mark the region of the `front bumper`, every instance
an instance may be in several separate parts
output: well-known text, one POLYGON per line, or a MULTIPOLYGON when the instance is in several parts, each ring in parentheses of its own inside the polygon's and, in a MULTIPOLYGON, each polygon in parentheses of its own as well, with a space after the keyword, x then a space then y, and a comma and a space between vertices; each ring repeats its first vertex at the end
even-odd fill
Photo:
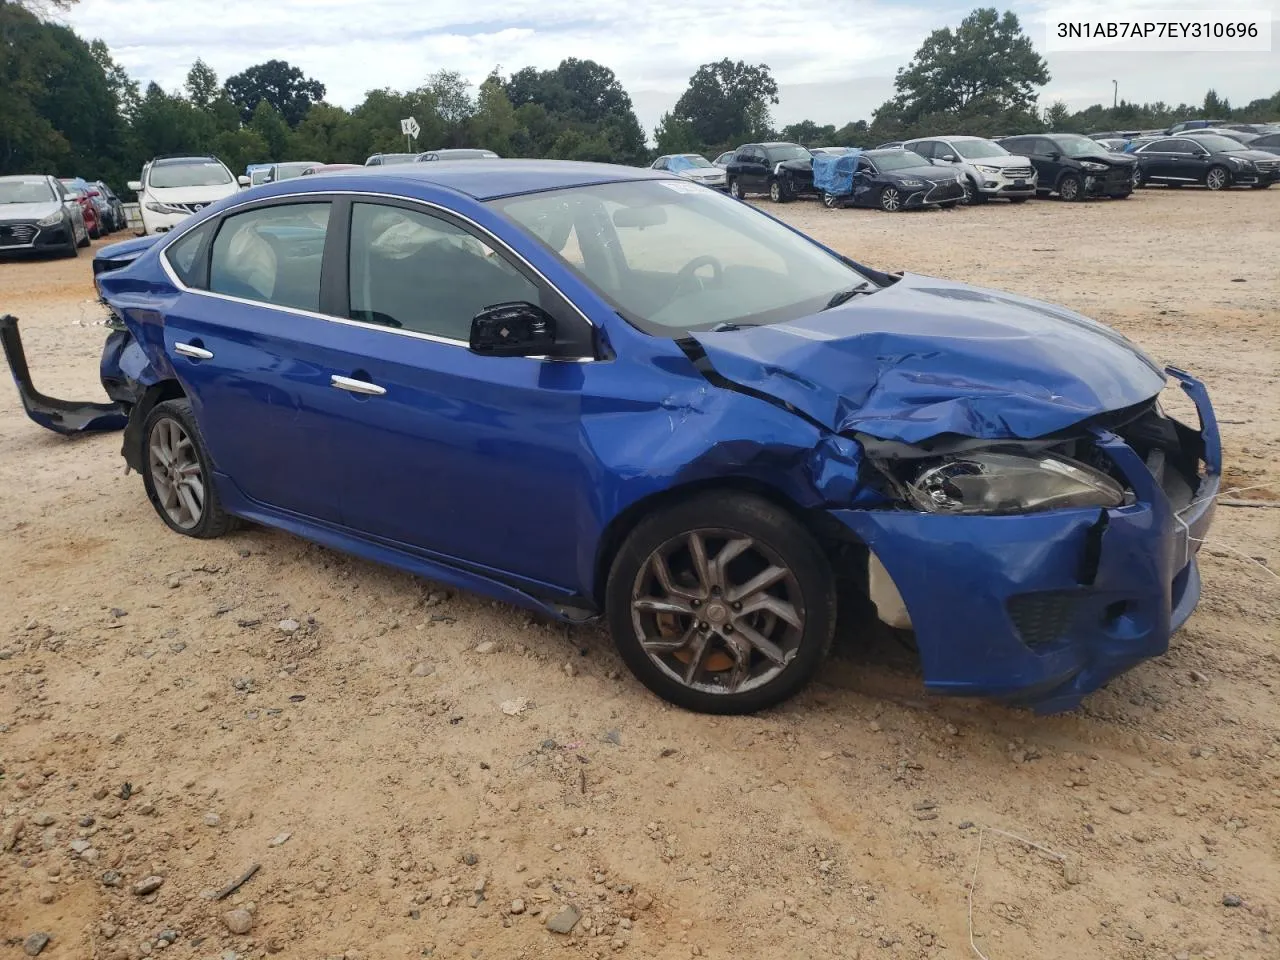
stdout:
POLYGON ((1257 169, 1246 171, 1232 171, 1232 184, 1244 186, 1270 185, 1280 181, 1280 167, 1275 168, 1257 169))
POLYGON ((915 208, 934 205, 959 200, 964 197, 964 188, 962 183, 958 178, 948 182, 932 182, 926 181, 924 186, 916 188, 900 188, 905 193, 903 204, 904 208, 915 208))
POLYGON ((1127 168, 1122 173, 1110 172, 1104 174, 1084 175, 1084 187, 1085 195, 1091 197, 1106 196, 1111 197, 1126 196, 1133 192, 1132 168, 1127 168))
POLYGON ((64 247, 69 243, 72 229, 71 223, 64 219, 61 223, 52 227, 39 227, 32 221, 8 221, 0 222, 0 253, 28 251, 64 247))
POLYGON ((1073 509, 1015 516, 948 516, 902 511, 833 510, 833 514, 867 545, 892 578, 914 628, 928 690, 944 694, 993 697, 1031 706, 1042 714, 1075 708, 1085 696, 1145 659, 1166 653, 1171 635, 1189 618, 1199 598, 1201 584, 1195 556, 1213 517, 1221 470, 1221 447, 1214 413, 1203 384, 1184 373, 1169 369, 1199 409, 1203 450, 1200 482, 1189 503, 1177 510, 1137 452, 1115 434, 1098 431, 1095 441, 1127 478, 1138 499, 1134 505, 1107 510, 1073 509))
POLYGON ((145 234, 154 234, 167 232, 185 221, 191 214, 186 212, 176 213, 163 213, 150 210, 144 204, 140 207, 140 212, 145 234))
POLYGON ((1033 197, 1037 190, 1037 177, 1033 170, 1031 174, 1020 177, 1011 177, 1002 172, 993 174, 985 171, 978 171, 981 178, 977 183, 977 188, 980 193, 989 197, 1033 197))

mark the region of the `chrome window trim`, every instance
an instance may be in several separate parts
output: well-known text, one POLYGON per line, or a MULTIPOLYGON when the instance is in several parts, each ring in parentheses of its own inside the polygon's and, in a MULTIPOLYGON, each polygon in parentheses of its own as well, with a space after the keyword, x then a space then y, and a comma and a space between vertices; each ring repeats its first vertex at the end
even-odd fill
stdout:
MULTIPOLYGON (((225 218, 257 207, 274 205, 278 201, 332 198, 336 197, 371 198, 378 200, 392 200, 422 206, 433 212, 438 211, 465 223, 479 234, 479 239, 488 238, 492 240, 491 247, 500 248, 523 265, 559 296, 594 331, 597 327, 579 306, 541 271, 499 237, 466 215, 434 202, 401 195, 344 190, 317 190, 270 197, 248 199, 190 225, 184 224, 182 230, 170 230, 157 251, 161 267, 175 288, 184 293, 214 298, 224 301, 285 311, 292 314, 425 341, 470 348, 469 341, 450 338, 395 328, 263 301, 252 300, 188 286, 180 280, 168 259, 168 248, 192 231, 216 217, 225 218)), ((533 356, 525 359, 577 362, 600 362, 597 357, 559 357, 533 356)))

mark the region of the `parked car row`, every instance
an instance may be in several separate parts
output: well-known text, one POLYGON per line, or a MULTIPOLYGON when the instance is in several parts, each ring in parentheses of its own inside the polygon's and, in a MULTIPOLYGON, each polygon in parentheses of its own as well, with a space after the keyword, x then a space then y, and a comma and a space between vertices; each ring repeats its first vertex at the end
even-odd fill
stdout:
POLYGON ((80 177, 60 179, 46 174, 0 176, 0 252, 61 251, 68 256, 76 256, 79 249, 89 245, 90 241, 125 228, 128 222, 123 203, 103 181, 90 182, 80 177))
POLYGON ((365 166, 382 166, 418 162, 430 162, 450 160, 500 159, 499 155, 493 151, 480 148, 446 148, 417 153, 397 153, 375 154, 366 159, 365 166))

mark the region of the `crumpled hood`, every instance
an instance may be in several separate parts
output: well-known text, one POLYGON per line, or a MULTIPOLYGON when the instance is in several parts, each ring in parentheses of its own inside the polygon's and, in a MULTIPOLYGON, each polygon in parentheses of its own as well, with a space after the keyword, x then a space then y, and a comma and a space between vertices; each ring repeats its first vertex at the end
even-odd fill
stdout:
POLYGON ((773 166, 789 171, 791 174, 812 177, 812 159, 798 158, 790 160, 781 161, 773 166))
POLYGON ((804 414, 838 433, 861 432, 884 440, 918 443, 946 434, 982 439, 1031 439, 1054 433, 1101 413, 1122 409, 1154 397, 1166 383, 1161 369, 1134 344, 1114 330, 1063 308, 1014 295, 921 276, 906 275, 896 284, 833 309, 792 322, 733 331, 692 333, 716 371, 728 380, 789 403, 804 414))

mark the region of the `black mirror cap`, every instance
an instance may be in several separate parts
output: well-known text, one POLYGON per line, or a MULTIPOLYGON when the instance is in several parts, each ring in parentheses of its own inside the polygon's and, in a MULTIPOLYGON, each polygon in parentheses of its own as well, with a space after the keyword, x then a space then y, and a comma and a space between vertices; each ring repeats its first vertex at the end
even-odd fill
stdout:
POLYGON ((556 335, 554 318, 539 306, 527 302, 519 301, 491 305, 480 311, 472 320, 469 345, 472 352, 492 356, 540 356, 554 354, 556 335))

